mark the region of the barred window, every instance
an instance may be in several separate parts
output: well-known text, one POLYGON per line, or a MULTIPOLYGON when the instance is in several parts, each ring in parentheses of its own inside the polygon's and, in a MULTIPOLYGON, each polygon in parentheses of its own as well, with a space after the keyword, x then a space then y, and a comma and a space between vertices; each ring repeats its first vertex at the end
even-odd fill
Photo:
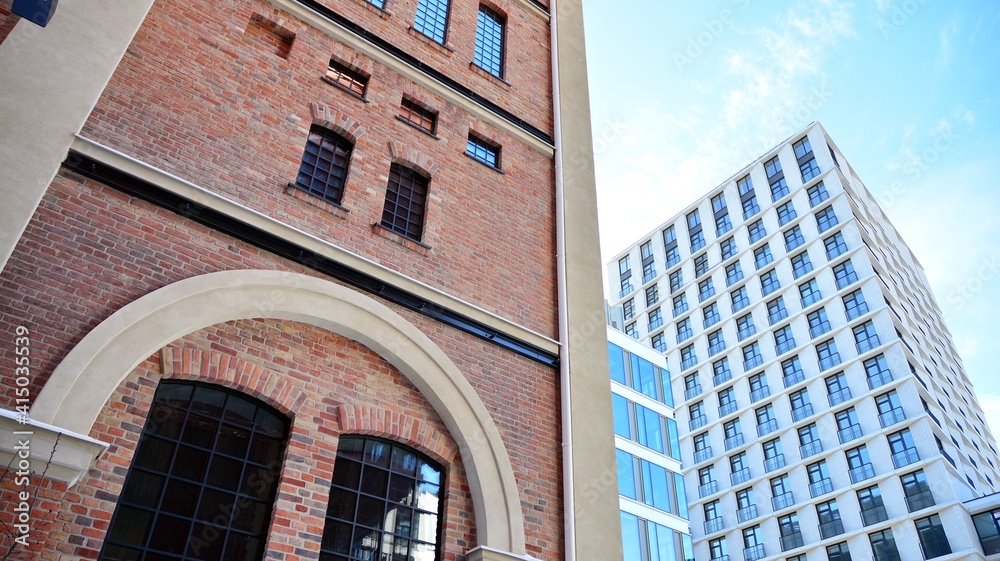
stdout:
POLYGON ((295 186, 313 195, 335 204, 341 204, 353 148, 353 144, 343 137, 331 131, 314 125, 310 130, 297 177, 295 186))
POLYGON ((378 439, 343 435, 338 445, 321 549, 320 560, 331 561, 354 559, 396 559, 402 561, 421 561, 435 558, 439 534, 439 522, 441 506, 442 470, 436 463, 408 447, 378 439))
POLYGON ((390 171, 386 194, 386 199, 381 222, 382 226, 398 234, 415 241, 421 241, 428 184, 428 180, 413 170, 397 164, 392 164, 390 171))
POLYGON ((500 169, 500 147, 497 145, 475 135, 470 133, 468 138, 467 145, 466 154, 478 161, 486 165, 495 169, 500 169))
POLYGON ((499 78, 503 78, 504 42, 505 18, 499 13, 483 5, 480 5, 477 24, 474 63, 482 69, 499 78))
POLYGON ((398 116, 403 121, 429 134, 434 134, 436 126, 437 115, 434 111, 424 107, 409 99, 404 97, 401 102, 398 116))
POLYGON ((448 22, 449 0, 419 0, 416 15, 414 20, 413 29, 429 37, 439 43, 445 43, 446 31, 448 22))
POLYGON ((364 97, 367 88, 369 77, 331 58, 325 78, 326 81, 359 97, 364 97))
POLYGON ((288 432, 288 420, 259 401, 221 387, 187 382, 163 381, 158 387, 108 532, 100 559, 112 560, 146 558, 186 560, 262 559, 279 477, 280 463, 288 432))

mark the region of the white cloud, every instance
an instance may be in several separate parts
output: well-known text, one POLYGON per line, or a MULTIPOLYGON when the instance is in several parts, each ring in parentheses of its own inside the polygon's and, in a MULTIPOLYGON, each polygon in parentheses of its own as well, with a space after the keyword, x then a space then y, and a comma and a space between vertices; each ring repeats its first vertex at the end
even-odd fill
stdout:
MULTIPOLYGON (((709 55, 698 59, 697 78, 689 69, 684 78, 690 78, 700 101, 684 105, 683 112, 657 100, 628 111, 624 118, 622 139, 596 158, 602 226, 602 248, 606 259, 662 223, 770 147, 815 120, 817 111, 837 94, 829 90, 823 68, 832 50, 845 38, 853 36, 853 4, 833 0, 801 1, 774 17, 768 25, 746 29, 734 24, 731 32, 741 35, 741 48, 714 60, 709 55), (646 203, 636 209, 636 200, 646 203)), ((595 135, 602 127, 595 124, 595 135)), ((720 39, 719 51, 725 48, 720 39)))
POLYGON ((934 63, 934 68, 937 73, 943 73, 950 70, 953 53, 953 48, 952 43, 954 39, 959 33, 959 26, 957 20, 953 19, 939 31, 939 44, 938 53, 934 63))

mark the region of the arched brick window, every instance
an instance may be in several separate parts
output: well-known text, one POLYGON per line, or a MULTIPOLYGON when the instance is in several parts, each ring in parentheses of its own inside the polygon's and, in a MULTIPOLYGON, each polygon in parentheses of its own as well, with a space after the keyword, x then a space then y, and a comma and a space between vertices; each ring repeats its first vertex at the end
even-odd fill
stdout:
POLYGON ((321 561, 383 560, 404 561, 434 561, 437 557, 441 515, 442 468, 428 458, 412 449, 397 443, 369 437, 343 436, 339 441, 320 557, 321 561))
POLYGON ((289 425, 288 419, 264 404, 245 395, 216 386, 178 381, 163 381, 158 388, 110 526, 100 559, 137 561, 262 560, 289 425))

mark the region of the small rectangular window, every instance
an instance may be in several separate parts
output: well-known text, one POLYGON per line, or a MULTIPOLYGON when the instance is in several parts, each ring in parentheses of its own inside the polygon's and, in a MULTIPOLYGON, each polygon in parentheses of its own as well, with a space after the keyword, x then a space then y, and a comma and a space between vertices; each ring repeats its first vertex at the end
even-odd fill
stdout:
POLYGON ((404 97, 401 102, 398 116, 401 120, 431 135, 435 133, 437 113, 419 105, 415 102, 409 99, 404 97))
POLYGON ((359 97, 364 98, 367 88, 369 77, 331 58, 325 78, 326 81, 359 97))
POLYGON ((476 160, 495 169, 500 169, 500 146, 494 144, 471 133, 468 138, 466 154, 476 160))

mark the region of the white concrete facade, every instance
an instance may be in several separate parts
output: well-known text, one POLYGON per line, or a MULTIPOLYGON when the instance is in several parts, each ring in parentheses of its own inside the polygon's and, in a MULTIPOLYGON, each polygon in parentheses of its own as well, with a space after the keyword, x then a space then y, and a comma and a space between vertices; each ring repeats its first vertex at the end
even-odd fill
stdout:
POLYGON ((986 559, 964 502, 996 492, 1000 483, 996 445, 920 265, 820 124, 814 123, 777 146, 608 263, 608 279, 627 334, 663 352, 671 369, 696 559, 877 560, 986 559), (781 164, 787 192, 768 165, 776 156, 781 164), (698 241, 695 219, 698 212, 704 242, 698 241), (756 206, 744 187, 749 177, 756 206), (721 193, 727 205, 713 206, 721 193))

